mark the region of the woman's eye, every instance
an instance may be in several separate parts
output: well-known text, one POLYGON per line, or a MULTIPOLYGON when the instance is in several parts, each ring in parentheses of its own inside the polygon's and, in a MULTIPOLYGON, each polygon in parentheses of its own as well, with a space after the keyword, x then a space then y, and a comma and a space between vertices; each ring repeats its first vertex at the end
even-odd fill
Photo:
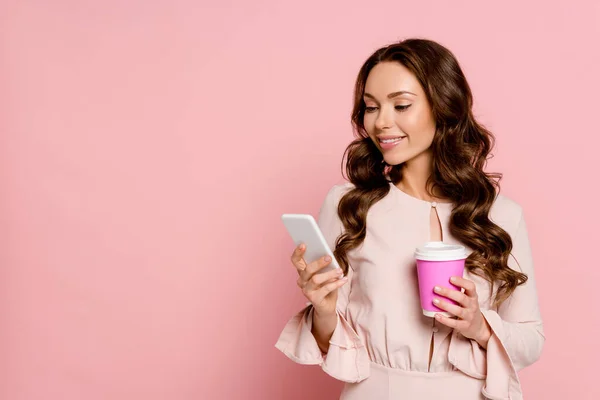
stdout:
MULTIPOLYGON (((401 112, 406 110, 407 109, 412 105, 410 104, 408 105, 399 105, 395 106, 395 108, 396 110, 401 112)), ((377 107, 365 107, 365 113, 370 113, 374 112, 379 108, 377 107)))

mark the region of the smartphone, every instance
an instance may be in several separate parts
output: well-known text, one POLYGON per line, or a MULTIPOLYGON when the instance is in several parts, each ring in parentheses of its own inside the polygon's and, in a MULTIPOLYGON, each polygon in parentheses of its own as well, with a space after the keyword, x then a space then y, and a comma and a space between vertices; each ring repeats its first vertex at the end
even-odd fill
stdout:
POLYGON ((331 257, 332 261, 317 273, 327 272, 336 268, 340 268, 324 236, 314 218, 308 214, 283 214, 281 218, 287 230, 296 246, 304 243, 306 247, 303 258, 307 264, 327 255, 331 257))

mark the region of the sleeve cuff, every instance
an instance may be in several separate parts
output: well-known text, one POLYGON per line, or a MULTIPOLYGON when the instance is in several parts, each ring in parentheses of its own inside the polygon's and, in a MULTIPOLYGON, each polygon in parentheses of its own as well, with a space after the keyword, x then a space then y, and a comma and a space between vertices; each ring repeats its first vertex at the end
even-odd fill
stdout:
POLYGON ((338 321, 331 338, 328 353, 323 355, 311 331, 312 327, 313 310, 312 306, 308 306, 290 319, 284 328, 275 346, 294 362, 307 365, 320 365, 327 374, 341 381, 348 382, 359 382, 367 378, 370 374, 370 362, 366 348, 354 330, 341 314, 337 312, 338 321))
POLYGON ((487 346, 487 350, 480 348, 476 342, 466 338, 457 332, 453 332, 448 353, 449 362, 460 371, 475 378, 485 380, 485 385, 481 393, 486 397, 493 400, 522 400, 522 390, 516 369, 511 360, 504 344, 507 339, 507 334, 500 316, 493 310, 482 310, 482 314, 490 326, 492 333, 487 346))

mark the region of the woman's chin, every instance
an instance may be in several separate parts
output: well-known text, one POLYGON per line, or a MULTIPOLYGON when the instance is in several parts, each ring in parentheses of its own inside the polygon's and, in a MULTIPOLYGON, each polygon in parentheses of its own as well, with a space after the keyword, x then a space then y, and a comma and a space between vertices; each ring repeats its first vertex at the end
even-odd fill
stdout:
POLYGON ((410 149, 395 149, 388 151, 384 151, 382 155, 385 162, 390 166, 394 166, 415 161, 419 159, 429 160, 432 156, 431 149, 429 148, 422 151, 415 149, 410 149))
POLYGON ((383 158, 387 165, 393 166, 401 164, 407 160, 404 159, 406 158, 401 155, 386 154, 383 158))

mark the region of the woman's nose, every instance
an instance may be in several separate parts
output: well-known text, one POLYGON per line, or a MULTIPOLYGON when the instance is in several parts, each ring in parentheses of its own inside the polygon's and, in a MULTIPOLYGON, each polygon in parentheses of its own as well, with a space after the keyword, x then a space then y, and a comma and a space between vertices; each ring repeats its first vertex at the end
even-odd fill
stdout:
POLYGON ((375 124, 376 128, 380 130, 391 127, 393 123, 393 115, 387 108, 381 107, 379 113, 375 122, 375 124))

